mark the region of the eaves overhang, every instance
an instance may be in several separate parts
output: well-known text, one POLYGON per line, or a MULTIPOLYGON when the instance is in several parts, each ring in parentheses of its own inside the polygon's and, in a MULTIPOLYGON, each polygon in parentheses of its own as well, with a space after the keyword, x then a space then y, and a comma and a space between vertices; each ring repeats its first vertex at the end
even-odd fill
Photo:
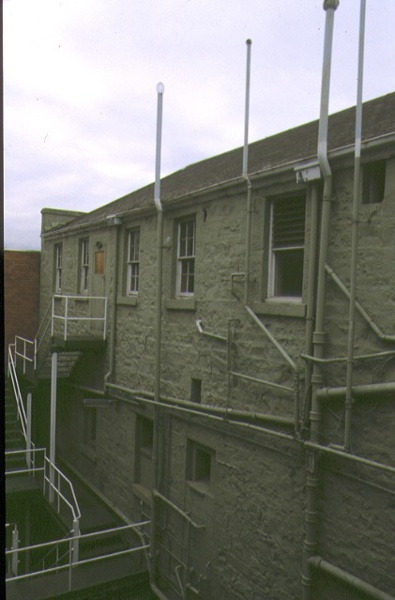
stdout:
MULTIPOLYGON (((132 217, 139 217, 151 215, 156 213, 153 197, 152 202, 142 207, 133 207, 119 212, 113 211, 111 215, 106 214, 95 220, 74 225, 71 223, 41 234, 44 239, 49 239, 79 232, 90 231, 109 225, 108 221, 109 217, 121 219, 132 217)), ((165 211, 187 202, 202 200, 203 197, 225 191, 230 188, 242 188, 247 185, 247 178, 241 174, 240 176, 229 179, 163 200, 163 207, 165 211)), ((311 169, 315 172, 318 165, 318 159, 316 155, 273 165, 271 165, 248 174, 248 178, 252 184, 262 185, 267 178, 272 178, 287 172, 296 173, 311 169)), ((367 139, 362 142, 361 147, 362 153, 395 143, 395 131, 367 139)), ((352 157, 354 150, 354 143, 345 146, 328 150, 328 160, 337 162, 343 158, 352 157)))

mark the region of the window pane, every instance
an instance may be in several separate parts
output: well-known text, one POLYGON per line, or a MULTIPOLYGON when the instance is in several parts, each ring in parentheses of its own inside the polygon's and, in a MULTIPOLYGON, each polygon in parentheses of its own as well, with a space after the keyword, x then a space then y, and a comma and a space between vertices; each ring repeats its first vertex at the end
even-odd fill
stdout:
POLYGON ((301 250, 275 251, 275 282, 274 291, 275 296, 302 297, 303 265, 304 252, 302 248, 301 250))

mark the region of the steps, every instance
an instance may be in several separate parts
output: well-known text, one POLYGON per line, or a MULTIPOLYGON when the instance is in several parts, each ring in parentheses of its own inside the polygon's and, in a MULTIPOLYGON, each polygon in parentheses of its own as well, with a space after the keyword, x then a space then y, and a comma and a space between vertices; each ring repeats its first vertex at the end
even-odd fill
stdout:
MULTIPOLYGON (((68 352, 58 352, 57 375, 58 378, 69 378, 73 370, 81 356, 82 352, 78 351, 72 351, 68 352)), ((51 364, 52 358, 50 353, 46 358, 43 364, 40 368, 39 373, 39 379, 51 379, 51 364)))
POLYGON ((5 391, 5 450, 12 450, 23 449, 25 445, 21 424, 18 417, 17 405, 10 380, 6 380, 5 391))

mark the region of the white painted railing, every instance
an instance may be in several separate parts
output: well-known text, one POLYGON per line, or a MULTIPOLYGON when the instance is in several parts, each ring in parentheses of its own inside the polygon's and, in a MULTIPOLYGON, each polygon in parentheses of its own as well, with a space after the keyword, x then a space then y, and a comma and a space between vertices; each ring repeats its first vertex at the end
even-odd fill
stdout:
MULTIPOLYGON (((65 558, 68 554, 68 560, 63 564, 54 564, 52 567, 39 569, 35 571, 23 574, 6 577, 6 582, 16 581, 51 573, 57 573, 63 570, 69 570, 69 590, 72 590, 72 577, 73 569, 82 565, 86 565, 101 562, 107 559, 113 559, 120 556, 131 555, 137 552, 145 552, 149 550, 149 544, 141 543, 140 546, 125 548, 127 549, 95 556, 89 559, 75 560, 75 539, 70 537, 34 545, 14 548, 6 551, 6 558, 15 564, 21 556, 26 553, 30 555, 30 561, 34 563, 34 552, 41 551, 46 548, 49 550, 54 549, 56 554, 65 558)), ((94 541, 103 537, 126 533, 135 530, 139 538, 141 535, 141 530, 145 527, 149 527, 151 521, 148 520, 140 522, 86 534, 78 534, 78 543, 91 540, 94 541)))
POLYGON ((62 322, 62 338, 66 341, 69 335, 70 323, 76 322, 88 324, 97 323, 101 326, 101 335, 103 340, 106 340, 107 310, 107 297, 76 295, 54 295, 52 301, 51 330, 51 335, 55 335, 56 322, 62 322), (87 303, 87 310, 84 312, 90 314, 80 314, 75 310, 78 303, 87 303), (97 311, 97 315, 93 316, 93 306, 98 303, 102 305, 97 311))
POLYGON ((22 432, 25 440, 27 440, 27 418, 19 383, 17 375, 16 366, 16 343, 14 344, 10 344, 8 350, 8 374, 11 380, 12 385, 17 406, 17 410, 18 418, 21 424, 22 432))
MULTIPOLYGON (((81 516, 81 512, 72 483, 62 471, 53 463, 47 457, 45 448, 35 448, 30 450, 30 455, 33 457, 29 466, 25 469, 6 470, 6 476, 35 475, 43 476, 43 494, 48 497, 49 501, 54 504, 59 515, 63 506, 70 510, 72 521, 72 533, 74 541, 73 554, 74 560, 78 561, 78 541, 80 533, 79 523, 81 516)), ((26 454, 26 450, 18 450, 14 451, 5 451, 5 458, 15 458, 26 454)))

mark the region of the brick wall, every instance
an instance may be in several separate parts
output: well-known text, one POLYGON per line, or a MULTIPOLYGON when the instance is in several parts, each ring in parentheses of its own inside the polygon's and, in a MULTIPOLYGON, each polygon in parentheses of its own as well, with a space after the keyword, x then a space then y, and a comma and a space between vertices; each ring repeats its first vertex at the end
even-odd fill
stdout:
POLYGON ((39 297, 40 275, 40 251, 4 251, 4 291, 5 313, 5 348, 14 341, 15 334, 28 339, 33 339, 37 331, 39 323, 39 297))

